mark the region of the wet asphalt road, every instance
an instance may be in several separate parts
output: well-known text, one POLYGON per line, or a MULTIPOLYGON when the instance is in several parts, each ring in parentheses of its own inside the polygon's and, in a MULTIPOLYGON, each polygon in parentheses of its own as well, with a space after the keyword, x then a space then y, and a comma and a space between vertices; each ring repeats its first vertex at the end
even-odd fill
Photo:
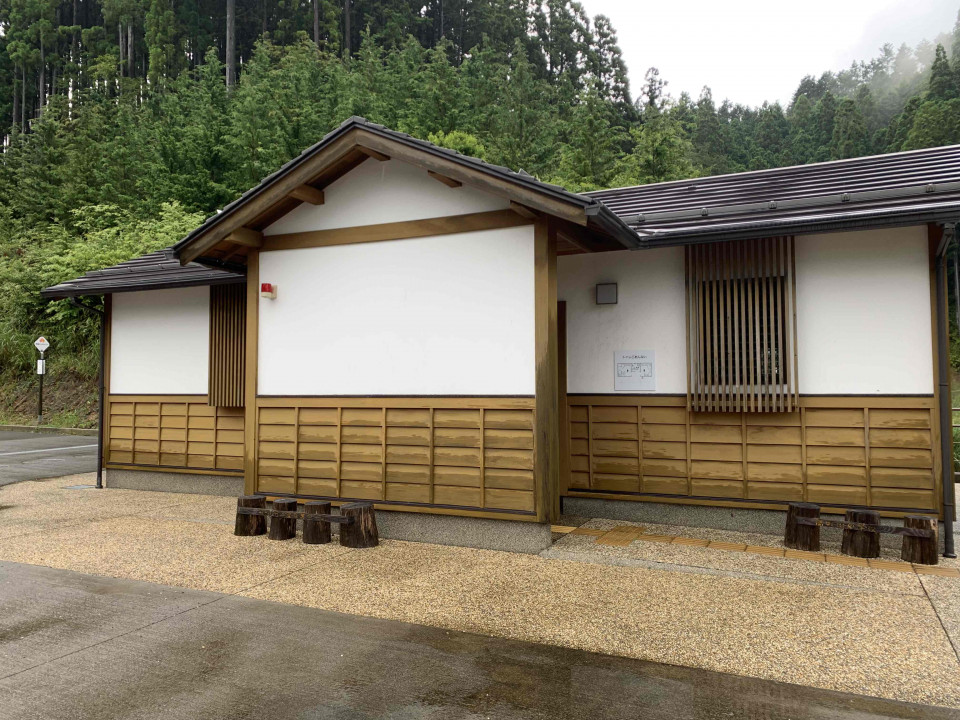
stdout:
POLYGON ((95 471, 97 438, 93 436, 77 435, 65 435, 12 431, 0 431, 0 486, 25 480, 42 479, 95 471))
POLYGON ((734 676, 248 599, 11 563, 0 563, 0 718, 171 719, 309 718, 418 720, 497 719, 682 720, 732 718, 740 720, 923 718, 960 718, 956 711, 904 704, 734 676))

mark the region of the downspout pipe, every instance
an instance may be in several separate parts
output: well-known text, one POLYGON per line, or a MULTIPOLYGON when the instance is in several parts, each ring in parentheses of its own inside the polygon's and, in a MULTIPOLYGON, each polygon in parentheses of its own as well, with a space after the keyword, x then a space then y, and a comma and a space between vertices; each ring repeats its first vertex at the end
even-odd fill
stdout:
POLYGON ((944 557, 955 558, 953 527, 955 512, 955 485, 953 457, 952 402, 949 387, 949 316, 946 282, 946 260, 947 250, 956 233, 956 225, 951 223, 943 225, 943 234, 935 257, 938 343, 938 401, 940 416, 940 428, 943 505, 944 557))
POLYGON ((103 489, 104 408, 105 382, 104 374, 105 362, 105 341, 106 321, 105 312, 81 302, 75 297, 69 297, 70 304, 86 312, 98 315, 100 323, 99 334, 98 403, 98 432, 97 455, 96 488, 103 489))

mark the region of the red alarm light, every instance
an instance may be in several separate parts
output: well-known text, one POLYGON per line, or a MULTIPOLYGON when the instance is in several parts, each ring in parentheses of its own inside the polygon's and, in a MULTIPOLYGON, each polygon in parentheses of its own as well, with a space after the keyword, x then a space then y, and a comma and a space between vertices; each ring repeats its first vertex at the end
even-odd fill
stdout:
POLYGON ((276 299, 277 291, 276 285, 270 283, 261 283, 261 297, 272 299, 276 299))

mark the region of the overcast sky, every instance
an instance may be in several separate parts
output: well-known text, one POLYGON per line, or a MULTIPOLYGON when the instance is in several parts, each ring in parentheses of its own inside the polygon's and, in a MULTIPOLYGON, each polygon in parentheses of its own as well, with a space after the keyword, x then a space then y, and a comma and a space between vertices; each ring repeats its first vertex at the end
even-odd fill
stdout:
POLYGON ((659 68, 674 98, 684 90, 697 97, 703 85, 711 86, 716 103, 726 98, 755 106, 766 100, 787 102, 802 76, 846 68, 853 60, 869 60, 885 42, 913 45, 925 38, 932 40, 939 33, 951 30, 960 8, 960 0, 803 0, 794 4, 767 0, 675 0, 652 2, 637 0, 582 0, 588 15, 605 14, 611 18, 627 61, 633 94, 639 96, 645 72, 651 65, 659 68))

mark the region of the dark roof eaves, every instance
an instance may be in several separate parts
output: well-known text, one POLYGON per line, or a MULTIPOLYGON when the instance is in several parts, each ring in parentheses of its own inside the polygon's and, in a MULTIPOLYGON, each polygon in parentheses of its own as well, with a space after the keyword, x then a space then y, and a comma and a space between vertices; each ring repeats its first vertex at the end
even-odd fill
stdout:
POLYGON ((245 277, 225 272, 221 272, 217 274, 212 273, 181 280, 164 280, 156 282, 137 282, 133 283, 128 278, 125 283, 105 281, 99 282, 79 283, 75 281, 70 281, 46 288, 40 291, 41 298, 50 299, 60 299, 70 297, 92 296, 128 292, 232 284, 240 284, 246 281, 245 277))
POLYGON ((772 230, 782 234, 810 234, 835 231, 848 231, 889 227, 902 227, 933 222, 951 222, 960 220, 960 201, 934 206, 929 205, 904 207, 797 218, 781 218, 756 221, 736 222, 720 225, 678 228, 670 230, 659 230, 646 235, 638 233, 640 248, 664 247, 717 241, 754 238, 769 235, 772 230))

